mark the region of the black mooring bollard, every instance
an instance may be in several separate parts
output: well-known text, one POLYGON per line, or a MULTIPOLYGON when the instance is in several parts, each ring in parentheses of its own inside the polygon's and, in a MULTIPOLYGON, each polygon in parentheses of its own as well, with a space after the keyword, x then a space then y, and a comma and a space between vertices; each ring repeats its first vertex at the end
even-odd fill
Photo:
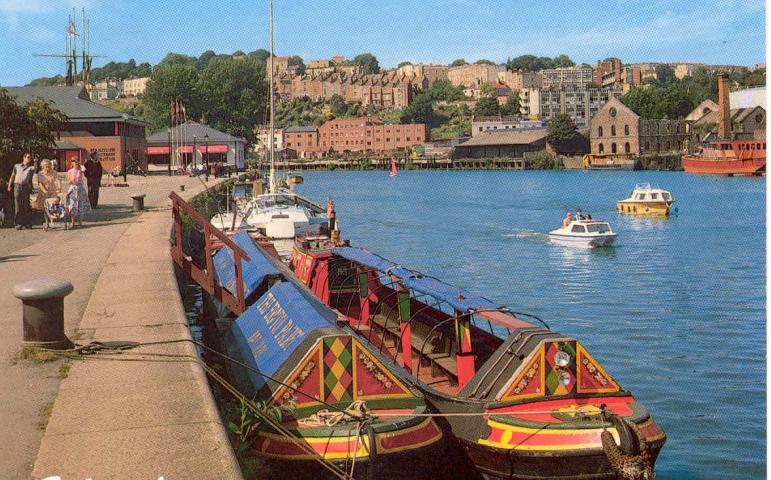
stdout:
POLYGON ((180 191, 184 192, 185 190, 185 186, 186 185, 182 184, 180 186, 180 191))
POLYGON ((143 193, 137 193, 130 195, 133 201, 133 210, 135 212, 144 210, 144 200, 147 194, 143 193))
POLYGON ((42 278, 16 284, 12 290, 13 295, 21 300, 23 304, 23 333, 22 346, 28 346, 60 350, 70 348, 74 345, 66 336, 64 332, 64 316, 63 299, 73 291, 73 286, 69 281, 55 278, 42 278))

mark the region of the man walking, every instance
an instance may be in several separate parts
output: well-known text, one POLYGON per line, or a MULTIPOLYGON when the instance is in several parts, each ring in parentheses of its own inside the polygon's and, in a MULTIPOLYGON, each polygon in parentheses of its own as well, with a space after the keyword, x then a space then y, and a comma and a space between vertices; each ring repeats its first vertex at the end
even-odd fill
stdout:
POLYGON ((27 153, 23 156, 22 163, 14 165, 13 171, 9 180, 7 189, 9 192, 13 191, 15 206, 15 227, 18 231, 24 228, 32 229, 32 224, 30 202, 30 196, 32 192, 32 183, 35 170, 31 154, 27 153))
POLYGON ((85 164, 85 175, 87 180, 89 203, 94 210, 97 206, 99 198, 99 191, 103 172, 103 168, 99 159, 98 154, 94 149, 91 153, 90 157, 85 164))

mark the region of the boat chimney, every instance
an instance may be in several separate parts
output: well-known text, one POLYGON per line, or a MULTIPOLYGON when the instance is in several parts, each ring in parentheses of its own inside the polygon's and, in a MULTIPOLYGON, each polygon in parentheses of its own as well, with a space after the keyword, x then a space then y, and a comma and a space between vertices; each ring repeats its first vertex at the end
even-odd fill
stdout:
POLYGON ((727 73, 720 73, 718 76, 718 103, 719 107, 718 124, 718 137, 722 139, 730 138, 731 134, 731 129, 729 91, 728 84, 729 78, 727 73))

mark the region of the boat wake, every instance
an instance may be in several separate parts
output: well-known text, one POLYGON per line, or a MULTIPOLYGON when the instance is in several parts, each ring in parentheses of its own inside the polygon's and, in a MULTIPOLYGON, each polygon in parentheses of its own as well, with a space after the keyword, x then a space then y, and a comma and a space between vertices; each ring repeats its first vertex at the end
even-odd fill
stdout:
POLYGON ((510 233, 501 234, 503 237, 523 239, 527 240, 542 241, 548 241, 549 239, 548 234, 531 230, 525 229, 518 229, 510 233))

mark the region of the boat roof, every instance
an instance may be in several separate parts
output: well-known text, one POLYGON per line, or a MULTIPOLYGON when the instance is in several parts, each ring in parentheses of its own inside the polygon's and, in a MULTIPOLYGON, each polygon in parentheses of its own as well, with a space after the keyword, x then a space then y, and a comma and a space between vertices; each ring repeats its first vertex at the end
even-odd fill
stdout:
POLYGON ((505 306, 493 302, 485 298, 471 293, 467 291, 445 283, 440 280, 422 273, 404 268, 374 253, 361 248, 351 247, 332 248, 331 253, 368 267, 399 278, 405 286, 419 292, 445 302, 457 311, 466 312, 497 310, 508 310, 505 306))
MULTIPOLYGON (((280 275, 279 270, 264 256, 246 232, 238 232, 230 238, 235 243, 248 255, 249 261, 243 262, 242 266, 244 287, 244 297, 248 298, 263 282, 268 275, 280 275)), ((213 264, 215 277, 219 284, 236 296, 236 275, 233 254, 230 248, 224 246, 213 256, 213 264)))
POLYGON ((668 191, 658 188, 654 188, 648 183, 640 183, 635 185, 634 190, 635 191, 640 191, 661 192, 667 192, 668 194, 668 191))

